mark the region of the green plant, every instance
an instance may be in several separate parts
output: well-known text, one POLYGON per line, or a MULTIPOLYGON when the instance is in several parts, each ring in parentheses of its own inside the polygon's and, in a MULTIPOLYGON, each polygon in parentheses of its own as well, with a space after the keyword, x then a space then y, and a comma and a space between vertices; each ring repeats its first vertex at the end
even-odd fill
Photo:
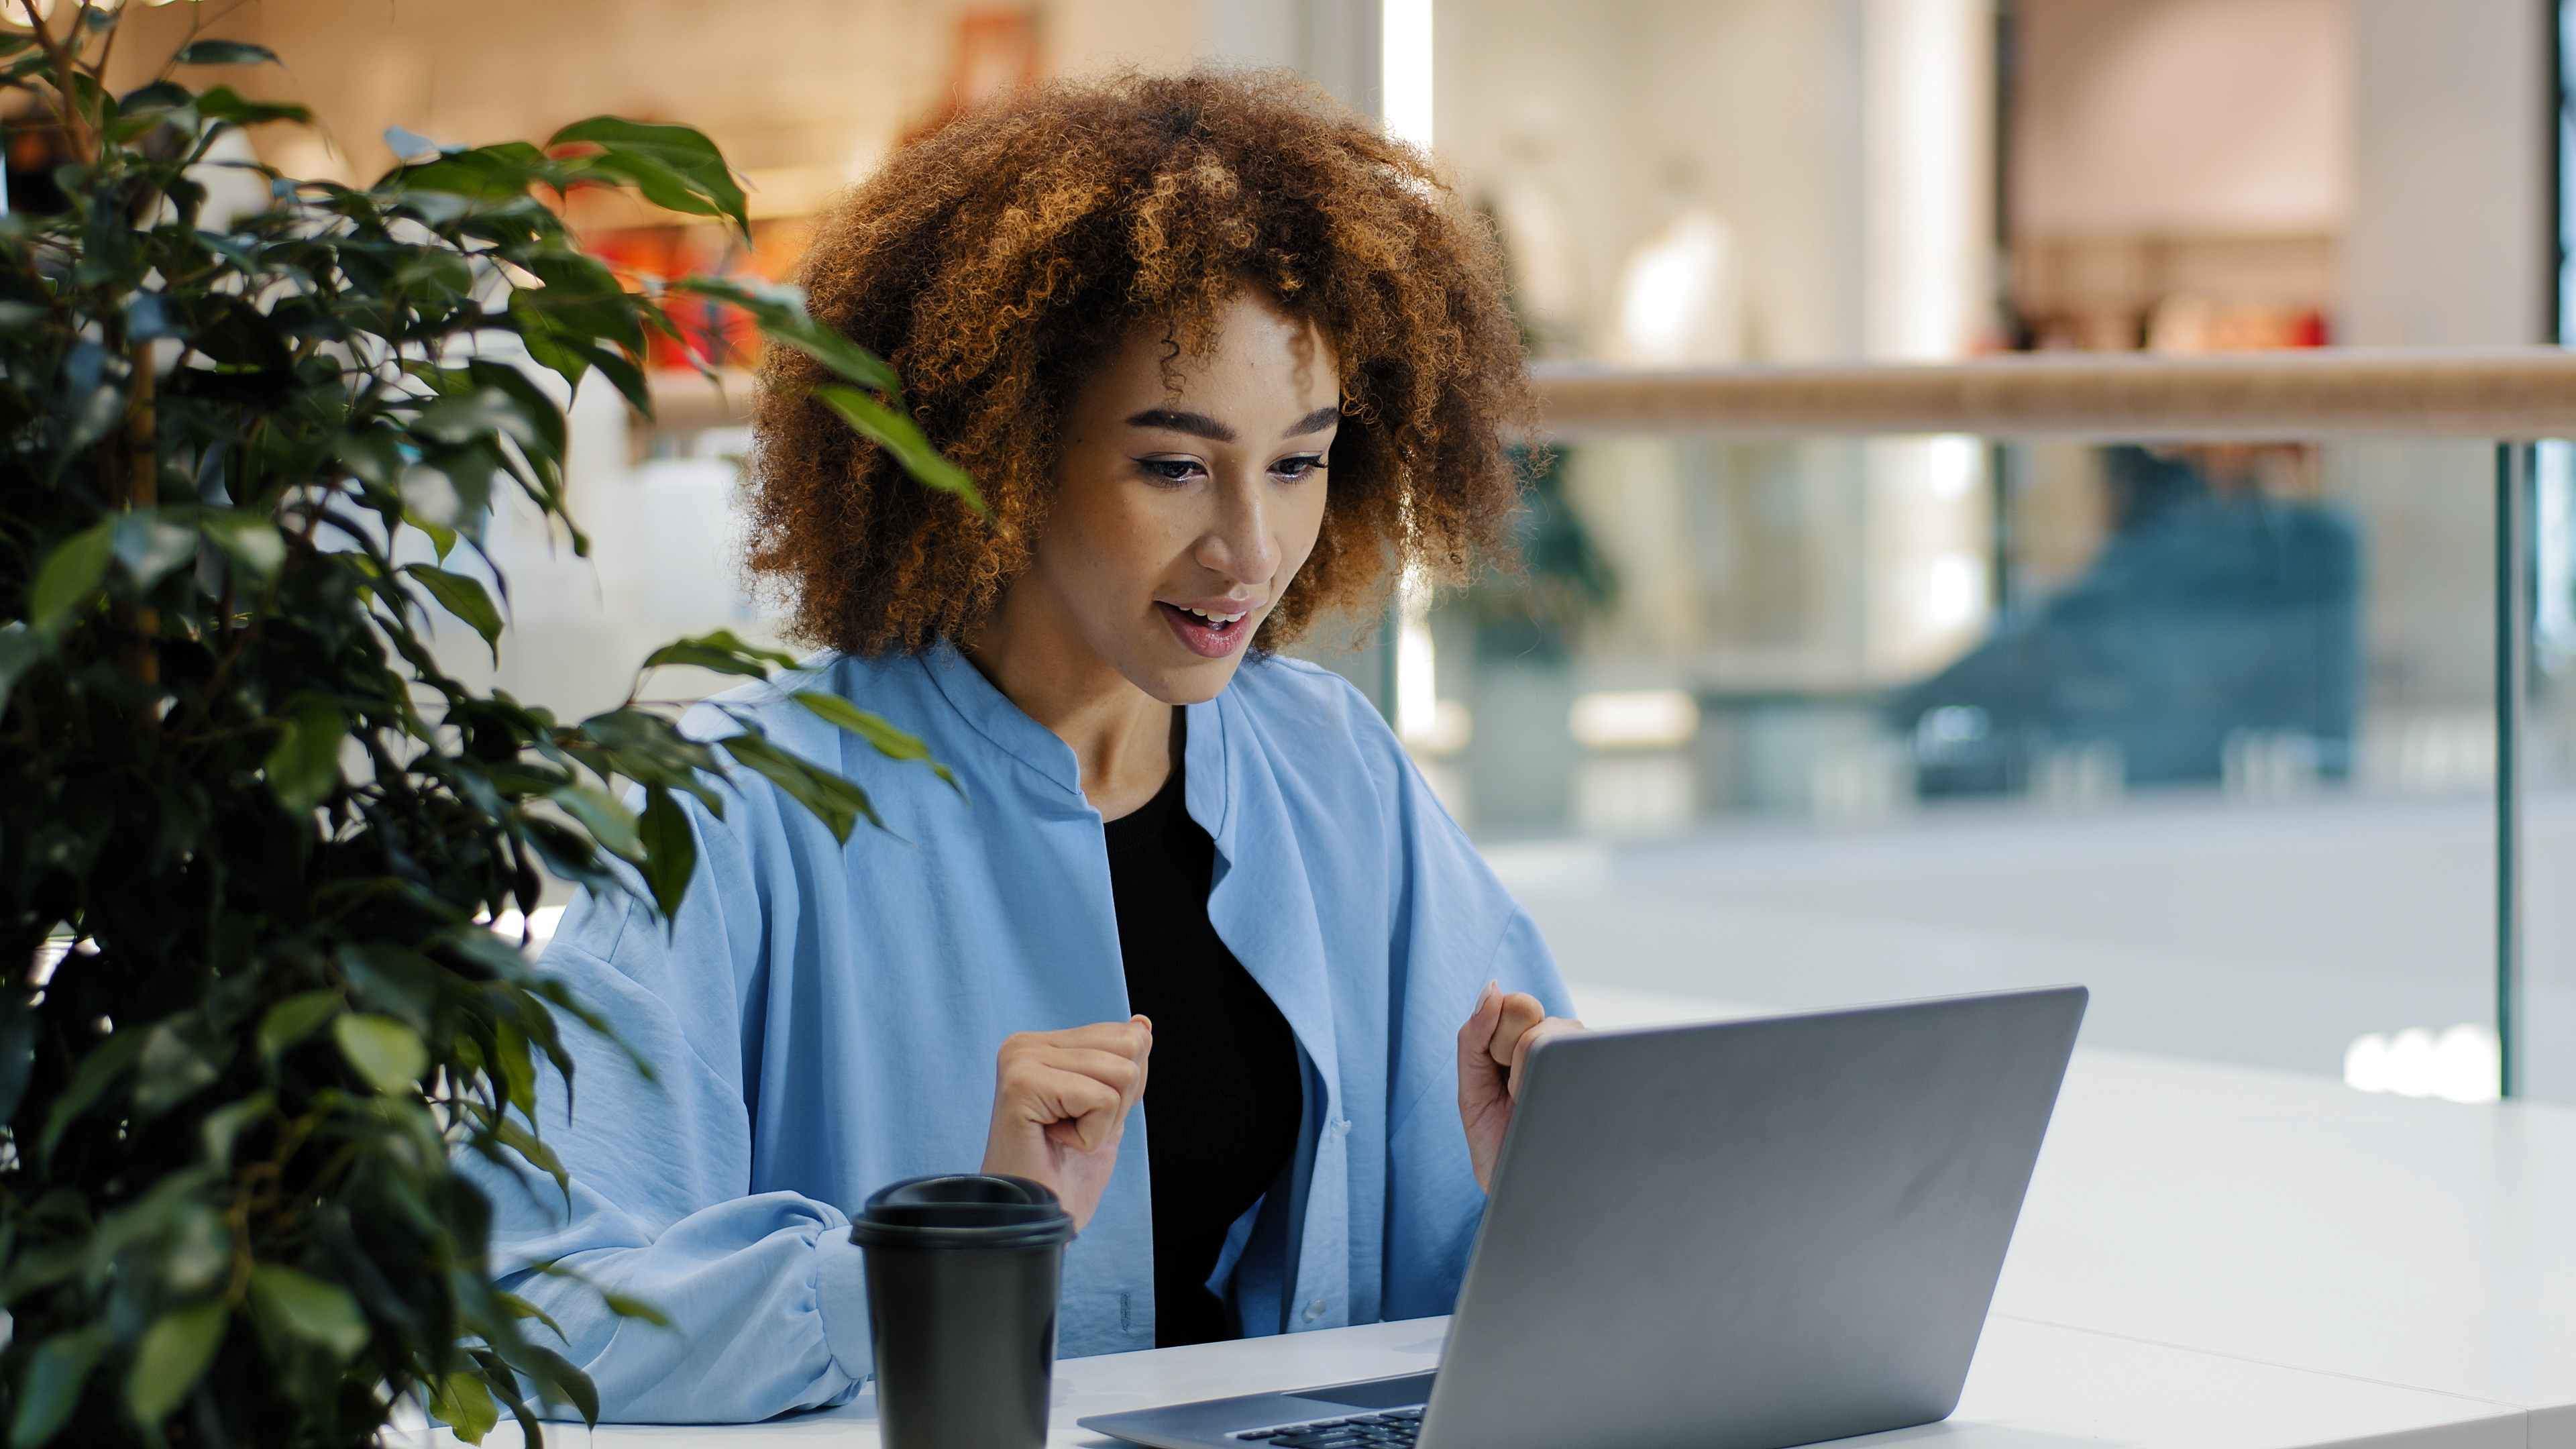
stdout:
POLYGON ((1619 575, 1575 510, 1566 488, 1567 450, 1513 448, 1513 457, 1527 486, 1514 521, 1514 540, 1523 567, 1510 576, 1489 572, 1475 581, 1462 597, 1474 626, 1475 651, 1478 659, 1553 667, 1565 665, 1585 624, 1611 612, 1619 595, 1619 575))
MULTIPOLYGON (((59 213, 0 219, 0 963, 0 1280, 11 1328, 0 1362, 0 1417, 12 1444, 362 1445, 408 1395, 478 1439, 504 1404, 536 1435, 529 1393, 595 1411, 587 1383, 485 1271, 486 1204, 448 1165, 452 1151, 516 1152, 561 1176, 529 1116, 540 1058, 563 1064, 553 1013, 583 1011, 480 920, 538 904, 543 873, 676 906, 694 862, 676 791, 719 804, 704 775, 730 755, 846 834, 871 811, 863 790, 748 733, 717 750, 679 734, 672 709, 636 701, 578 723, 451 678, 424 638, 434 606, 499 648, 505 602, 476 579, 477 529, 496 493, 524 494, 577 553, 586 544, 562 505, 563 387, 600 377, 649 408, 638 356, 662 306, 583 254, 541 197, 587 184, 632 186, 663 207, 747 226, 741 193, 714 147, 694 130, 600 118, 524 143, 424 155, 362 190, 263 175, 277 204, 264 215, 201 230, 196 167, 224 128, 308 121, 302 110, 173 82, 178 67, 273 60, 254 46, 196 40, 151 85, 114 97, 99 82, 116 17, 85 6, 50 30, 0 38, 0 81, 33 94, 69 146, 59 213)), ((675 287, 751 311, 770 339, 814 353, 845 379, 825 400, 968 512, 982 503, 910 426, 884 364, 811 321, 794 294, 693 279, 675 287)), ((759 677, 791 661, 720 634, 670 645, 646 660, 759 677)), ((921 759, 919 744, 841 700, 808 703, 896 759, 921 759)))

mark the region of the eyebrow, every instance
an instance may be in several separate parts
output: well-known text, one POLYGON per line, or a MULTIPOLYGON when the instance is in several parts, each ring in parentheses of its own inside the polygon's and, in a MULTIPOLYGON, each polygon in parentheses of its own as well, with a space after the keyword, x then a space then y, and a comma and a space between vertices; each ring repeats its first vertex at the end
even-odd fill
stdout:
POLYGON ((1201 413, 1149 408, 1126 419, 1126 425, 1131 426, 1179 432, 1219 442, 1231 443, 1238 439, 1235 430, 1224 423, 1201 413))
POLYGON ((1303 418, 1282 435, 1283 439, 1299 437, 1317 432, 1338 421, 1340 411, 1337 404, 1322 407, 1303 418))
MULTIPOLYGON (((1239 439, 1236 431, 1225 423, 1201 413, 1161 409, 1149 409, 1133 415, 1124 421, 1129 426, 1179 432, 1219 442, 1232 443, 1239 439)), ((1282 434, 1283 439, 1309 435, 1337 422, 1340 414, 1339 405, 1323 406, 1300 419, 1282 434)))

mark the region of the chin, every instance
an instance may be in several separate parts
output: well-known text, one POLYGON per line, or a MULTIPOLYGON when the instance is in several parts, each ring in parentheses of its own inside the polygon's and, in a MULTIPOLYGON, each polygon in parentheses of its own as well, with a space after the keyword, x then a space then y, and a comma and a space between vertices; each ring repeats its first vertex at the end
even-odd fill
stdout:
POLYGON ((1251 652, 1247 648, 1220 660, 1200 660, 1177 667, 1129 675, 1130 682, 1161 704, 1183 706, 1204 703, 1222 693, 1251 652))

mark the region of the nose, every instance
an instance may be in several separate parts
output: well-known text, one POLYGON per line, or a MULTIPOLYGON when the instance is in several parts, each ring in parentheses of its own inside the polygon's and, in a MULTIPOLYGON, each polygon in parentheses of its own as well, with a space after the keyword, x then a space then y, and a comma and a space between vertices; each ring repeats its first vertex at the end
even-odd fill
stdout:
POLYGON ((1237 479, 1215 491, 1215 514, 1193 551, 1194 561, 1238 584, 1262 585, 1271 579, 1279 567, 1281 556, 1272 528, 1272 501, 1260 479, 1237 479))

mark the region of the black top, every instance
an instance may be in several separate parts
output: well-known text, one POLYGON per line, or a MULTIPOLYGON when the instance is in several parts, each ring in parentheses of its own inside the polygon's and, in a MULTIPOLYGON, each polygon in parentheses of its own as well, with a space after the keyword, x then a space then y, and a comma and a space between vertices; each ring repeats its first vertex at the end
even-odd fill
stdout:
POLYGON ((1107 848, 1131 1010, 1149 1017, 1155 1030, 1144 1103, 1148 1127, 1158 1347, 1239 1337, 1221 1302, 1205 1288, 1231 1224, 1267 1192, 1296 1147, 1303 1108, 1297 1050, 1285 1018, 1215 933, 1207 913, 1215 854, 1212 838, 1185 811, 1182 769, 1177 758, 1169 780, 1153 800, 1128 816, 1106 823, 1107 848))

